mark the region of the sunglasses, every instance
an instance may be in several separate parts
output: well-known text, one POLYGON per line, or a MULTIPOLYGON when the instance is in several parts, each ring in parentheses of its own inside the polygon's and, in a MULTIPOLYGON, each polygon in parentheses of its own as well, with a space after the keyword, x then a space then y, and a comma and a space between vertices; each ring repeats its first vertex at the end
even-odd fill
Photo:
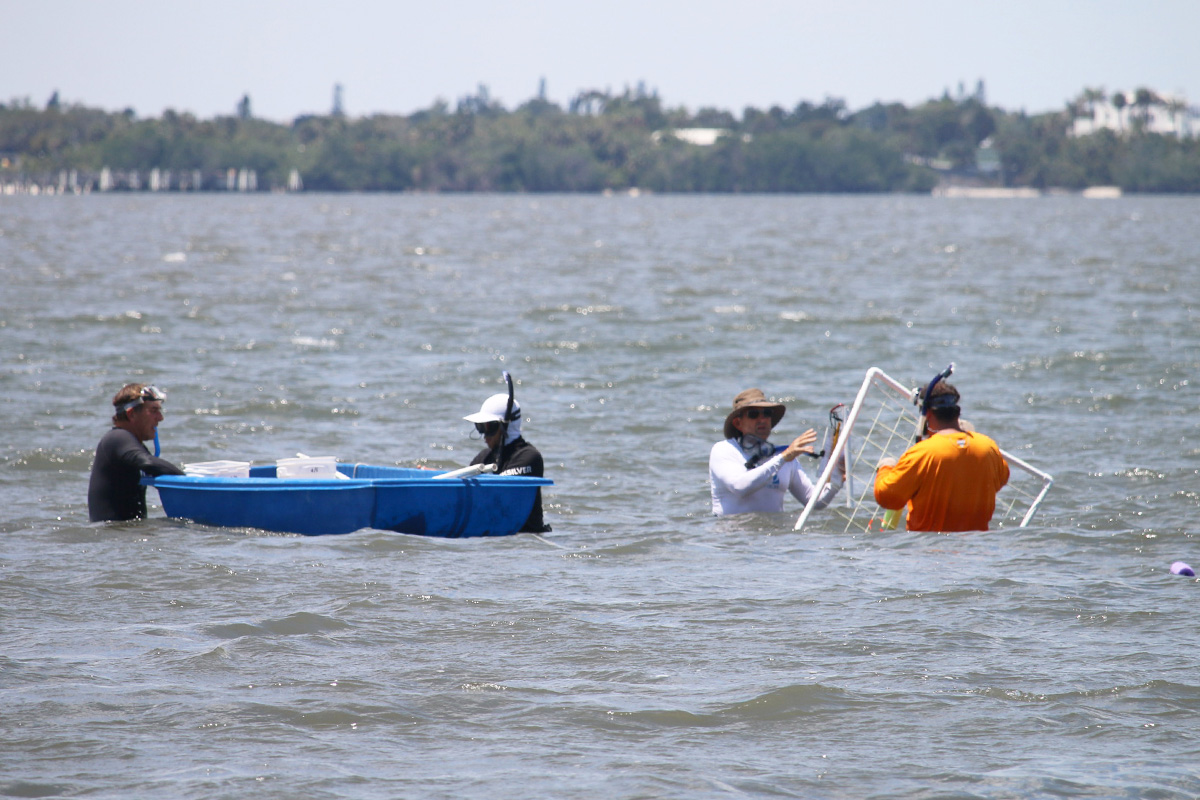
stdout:
POLYGON ((743 412, 743 416, 751 420, 757 420, 760 416, 769 418, 771 416, 770 411, 766 409, 750 408, 743 412))
POLYGON ((497 421, 491 421, 483 423, 474 423, 476 431, 481 434, 490 436, 498 431, 501 423, 497 421))

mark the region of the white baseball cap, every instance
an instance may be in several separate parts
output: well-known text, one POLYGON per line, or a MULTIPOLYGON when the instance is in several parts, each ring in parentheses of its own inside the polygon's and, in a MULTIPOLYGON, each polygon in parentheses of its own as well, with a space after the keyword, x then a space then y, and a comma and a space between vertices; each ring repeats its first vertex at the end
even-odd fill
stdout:
MULTIPOLYGON (((486 398, 479 411, 463 418, 471 423, 500 422, 505 421, 505 413, 508 407, 509 398, 507 394, 499 393, 486 398)), ((512 403, 512 411, 509 422, 520 419, 520 404, 514 399, 512 403)))

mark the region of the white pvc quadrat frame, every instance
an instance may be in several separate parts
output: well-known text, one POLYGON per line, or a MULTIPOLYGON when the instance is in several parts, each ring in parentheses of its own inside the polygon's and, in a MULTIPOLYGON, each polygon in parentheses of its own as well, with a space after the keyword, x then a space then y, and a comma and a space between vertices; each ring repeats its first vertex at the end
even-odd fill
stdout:
MULTIPOLYGON (((844 423, 839 437, 816 482, 814 492, 796 522, 793 529, 801 530, 840 463, 844 465, 845 483, 841 495, 828 507, 847 520, 845 530, 853 528, 866 532, 882 528, 884 510, 874 502, 874 471, 879 459, 884 456, 899 457, 915 439, 920 430, 922 419, 917 408, 918 390, 903 385, 875 366, 868 370, 844 423)), ((1002 453, 1010 467, 1010 481, 997 497, 997 507, 993 519, 999 528, 1013 522, 1019 527, 1027 526, 1053 482, 1053 477, 1002 449, 1002 453)))

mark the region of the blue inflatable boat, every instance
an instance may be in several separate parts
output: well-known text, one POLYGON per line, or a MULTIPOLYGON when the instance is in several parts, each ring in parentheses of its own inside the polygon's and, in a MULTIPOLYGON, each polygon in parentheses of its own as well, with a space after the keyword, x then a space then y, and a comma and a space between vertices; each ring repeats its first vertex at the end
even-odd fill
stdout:
POLYGON ((546 478, 484 475, 438 479, 444 472, 354 464, 337 464, 341 477, 278 479, 275 466, 251 467, 248 477, 174 476, 143 477, 142 483, 157 489, 166 516, 213 526, 248 528, 309 535, 343 534, 369 527, 411 534, 449 538, 510 535, 517 532, 528 517, 540 487, 554 484, 546 478))

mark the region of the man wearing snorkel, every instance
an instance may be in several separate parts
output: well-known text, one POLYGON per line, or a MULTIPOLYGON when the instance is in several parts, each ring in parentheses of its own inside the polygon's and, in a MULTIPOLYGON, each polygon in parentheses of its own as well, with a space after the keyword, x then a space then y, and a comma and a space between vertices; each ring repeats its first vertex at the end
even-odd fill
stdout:
MULTIPOLYGON (((496 473, 503 476, 519 476, 544 477, 543 457, 533 445, 524 440, 521 434, 521 407, 510 394, 494 394, 485 400, 479 411, 463 418, 473 423, 477 432, 482 435, 486 447, 476 455, 470 464, 496 464, 496 473)), ((551 527, 544 523, 541 490, 538 486, 532 510, 519 532, 543 533, 551 531, 551 527)))
POLYGON ((965 421, 960 420, 959 392, 943 379, 949 375, 950 369, 935 378, 919 395, 926 424, 926 435, 907 449, 898 461, 889 457, 880 460, 875 476, 874 493, 876 502, 885 509, 898 510, 908 505, 907 529, 911 531, 957 532, 987 529, 994 512, 996 495, 1009 481, 1009 467, 994 440, 973 430, 965 421))
POLYGON ((163 419, 162 403, 166 398, 165 394, 154 387, 141 384, 127 384, 111 400, 114 407, 113 427, 101 440, 96 449, 88 490, 88 508, 91 521, 122 521, 146 518, 146 488, 139 483, 143 473, 152 476, 185 474, 177 466, 150 453, 143 443, 155 438, 156 428, 163 419))
MULTIPOLYGON (((807 504, 814 490, 813 484, 795 459, 802 453, 812 454, 817 435, 813 429, 807 430, 785 447, 777 447, 767 440, 771 432, 785 414, 786 405, 767 400, 760 389, 752 388, 738 394, 724 424, 725 440, 715 444, 710 451, 710 476, 713 514, 718 516, 751 512, 782 512, 786 493, 790 492, 803 506, 807 504)), ((824 508, 842 487, 842 475, 835 473, 834 479, 826 486, 814 508, 824 508)))

